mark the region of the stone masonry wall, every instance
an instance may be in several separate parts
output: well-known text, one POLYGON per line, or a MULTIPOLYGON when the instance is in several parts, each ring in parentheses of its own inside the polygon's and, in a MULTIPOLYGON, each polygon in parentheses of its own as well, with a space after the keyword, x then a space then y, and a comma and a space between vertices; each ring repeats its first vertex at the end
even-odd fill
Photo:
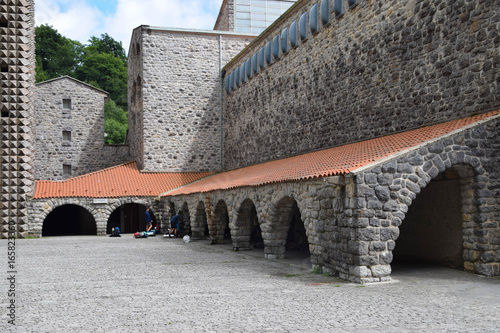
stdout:
POLYGON ((143 27, 135 30, 132 42, 142 46, 139 55, 129 55, 129 91, 134 89, 136 83, 136 102, 131 101, 130 140, 135 142, 131 150, 138 149, 134 154, 144 156, 139 158, 141 168, 148 171, 197 171, 218 170, 220 166, 220 76, 220 61, 225 64, 251 41, 253 37, 208 31, 164 30, 155 28, 143 27), (219 50, 222 45, 222 56, 219 50))
POLYGON ((234 16, 234 0, 224 0, 221 6, 221 11, 220 9, 219 15, 214 27, 214 30, 223 31, 235 31, 234 16))
POLYGON ((350 9, 347 0, 342 1, 345 13, 337 17, 331 12, 331 23, 323 25, 319 16, 322 0, 300 1, 291 11, 277 21, 274 27, 261 35, 241 54, 225 66, 226 80, 246 61, 286 28, 290 32, 292 21, 297 23, 298 46, 294 47, 287 40, 288 52, 284 52, 280 42, 279 56, 231 92, 224 92, 224 138, 223 143, 224 169, 230 169, 383 135, 486 111, 500 106, 500 42, 499 33, 500 1, 430 0, 390 1, 360 0, 350 9), (318 32, 313 34, 309 28, 310 14, 313 5, 318 5, 318 32), (307 39, 301 40, 299 30, 301 17, 305 12, 308 16, 307 27, 307 39))
POLYGON ((42 180, 59 180, 85 174, 132 160, 128 154, 128 147, 123 145, 104 145, 104 105, 107 94, 71 78, 66 77, 37 84, 36 89, 36 126, 35 178, 42 180), (71 166, 71 175, 63 175, 63 165, 71 166), (71 100, 71 109, 64 108, 63 99, 71 100), (63 131, 70 135, 69 139, 63 136, 63 131))
POLYGON ((1 217, 0 238, 25 236, 28 228, 28 200, 34 189, 34 81, 35 54, 34 41, 34 0, 0 0, 0 117, 0 138, 1 142, 0 171, 0 211, 1 217))

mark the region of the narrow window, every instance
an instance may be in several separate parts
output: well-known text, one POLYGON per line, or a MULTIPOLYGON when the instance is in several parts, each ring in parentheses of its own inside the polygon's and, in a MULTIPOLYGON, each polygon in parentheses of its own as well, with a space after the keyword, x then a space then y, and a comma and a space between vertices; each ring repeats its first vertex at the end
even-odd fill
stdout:
POLYGON ((246 68, 247 75, 248 79, 252 78, 253 77, 252 66, 252 57, 250 57, 246 62, 245 68, 246 68))
POLYGON ((286 28, 284 28, 281 33, 281 46, 283 54, 288 52, 288 29, 286 28))
POLYGON ((63 164, 63 176, 70 176, 72 171, 71 165, 67 164, 63 164))
POLYGON ((235 71, 235 81, 237 87, 238 85, 238 88, 241 84, 240 75, 240 67, 238 67, 235 71))
POLYGON ((71 99, 63 99, 63 109, 71 109, 71 99))
POLYGON ((257 52, 253 54, 252 59, 252 70, 253 74, 257 74, 258 72, 258 52, 257 52))
POLYGON ((334 8, 335 16, 338 17, 342 15, 343 13, 343 9, 342 0, 334 0, 334 8))
POLYGON ((245 68, 246 62, 245 62, 241 65, 240 70, 240 76, 243 83, 246 83, 247 81, 246 69, 245 68))
POLYGON ((311 7, 309 19, 309 23, 310 29, 313 34, 317 32, 318 32, 318 9, 317 4, 315 4, 311 7))
POLYGON ((300 18, 299 24, 300 36, 302 40, 305 40, 307 37, 307 13, 303 13, 300 18))
POLYGON ((233 71, 230 76, 230 81, 231 89, 234 90, 237 88, 236 84, 235 75, 235 71, 233 71))
POLYGON ((270 41, 266 43, 265 50, 265 59, 267 64, 270 64, 271 62, 271 54, 272 56, 271 47, 271 43, 270 41))
POLYGON ((66 141, 71 141, 72 137, 71 136, 71 131, 64 131, 62 132, 63 136, 63 140, 66 141))
POLYGON ((323 25, 326 25, 330 23, 330 0, 322 0, 321 3, 321 20, 323 25))
POLYGON ((292 47, 294 47, 298 45, 297 38, 297 25, 296 21, 293 21, 290 26, 290 42, 292 47))
POLYGON ((279 35, 276 35, 273 39, 273 55, 275 59, 278 59, 280 56, 280 47, 279 49, 280 43, 280 39, 279 35))
POLYGON ((231 89, 230 82, 231 74, 230 74, 226 76, 225 81, 225 88, 227 93, 230 93, 231 89))
POLYGON ((265 67, 265 47, 262 47, 259 51, 259 66, 261 69, 262 71, 265 67))

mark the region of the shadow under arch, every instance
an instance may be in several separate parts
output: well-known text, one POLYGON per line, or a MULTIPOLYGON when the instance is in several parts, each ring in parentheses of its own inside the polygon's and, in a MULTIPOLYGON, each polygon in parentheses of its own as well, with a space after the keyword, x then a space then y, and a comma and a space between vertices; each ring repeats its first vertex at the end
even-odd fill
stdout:
POLYGON ((392 251, 393 258, 391 264, 392 271, 397 271, 429 264, 445 266, 464 270, 464 260, 467 256, 464 244, 468 233, 473 233, 471 216, 476 212, 474 201, 474 171, 472 167, 464 164, 459 164, 451 167, 440 173, 428 183, 414 199, 409 207, 404 219, 399 227, 399 236, 392 251))
POLYGON ((184 224, 184 230, 183 235, 187 235, 192 236, 191 227, 191 221, 188 204, 187 202, 184 202, 181 208, 184 224))
POLYGON ((233 237, 232 236, 234 250, 249 250, 253 248, 264 248, 260 225, 258 221, 256 208, 252 200, 247 198, 242 203, 237 213, 236 221, 234 226, 233 237))
POLYGON ((219 200, 215 208, 214 213, 215 238, 214 241, 217 243, 224 243, 231 242, 231 230, 229 224, 229 216, 228 212, 227 205, 224 200, 219 200))
POLYGON ((310 257, 309 244, 305 227, 301 218, 301 214, 296 201, 294 198, 288 196, 279 200, 275 207, 275 212, 277 216, 272 222, 271 228, 271 232, 263 233, 266 257, 271 258, 280 258, 291 257, 304 259, 310 257))
MULTIPOLYGON (((138 231, 146 231, 145 212, 148 207, 146 205, 135 203, 125 203, 115 209, 110 215, 108 219, 107 224, 106 233, 110 235, 112 228, 119 227, 121 232, 122 233, 134 233, 138 231)), ((154 211, 149 206, 150 210, 149 212, 153 222, 153 228, 156 226, 157 220, 155 216, 154 211)))
POLYGON ((42 230, 42 236, 57 236, 80 235, 97 235, 97 228, 95 219, 91 213, 85 208, 81 206, 72 204, 67 204, 56 207, 44 219, 42 230))
POLYGON ((195 216, 191 226, 191 235, 193 239, 204 239, 209 236, 209 232, 207 219, 205 207, 205 203, 203 201, 199 201, 196 210, 195 216))

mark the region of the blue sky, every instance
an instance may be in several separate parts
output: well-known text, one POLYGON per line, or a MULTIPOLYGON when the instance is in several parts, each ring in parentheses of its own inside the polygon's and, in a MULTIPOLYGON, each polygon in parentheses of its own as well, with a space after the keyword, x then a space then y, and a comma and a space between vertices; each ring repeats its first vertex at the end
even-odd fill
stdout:
POLYGON ((35 0, 35 11, 36 25, 49 24, 66 37, 86 43, 91 36, 99 36, 103 33, 107 33, 116 40, 121 41, 126 51, 128 51, 132 30, 141 25, 146 25, 178 28, 205 29, 212 30, 223 0, 35 0))

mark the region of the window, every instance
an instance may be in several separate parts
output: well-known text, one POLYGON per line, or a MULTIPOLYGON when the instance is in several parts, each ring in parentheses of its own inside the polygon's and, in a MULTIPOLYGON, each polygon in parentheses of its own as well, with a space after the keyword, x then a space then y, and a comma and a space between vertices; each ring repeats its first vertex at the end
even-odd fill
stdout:
POLYGON ((321 3, 321 20, 323 25, 326 25, 330 23, 330 0, 322 0, 321 3))
POLYGON ((71 165, 67 164, 63 164, 63 176, 70 176, 72 171, 71 165))
POLYGON ((315 4, 311 7, 309 19, 309 23, 310 29, 313 34, 317 32, 318 32, 318 9, 317 4, 315 4))
POLYGON ((284 28, 281 33, 281 44, 283 54, 288 52, 288 29, 286 28, 284 28))
POLYGON ((343 14, 343 9, 342 0, 334 0, 334 8, 335 16, 337 17, 343 14))
POLYGON ((71 131, 64 131, 62 132, 63 136, 63 140, 66 141, 71 141, 71 131))
POLYGON ((263 31, 270 25, 281 15, 291 7, 297 0, 236 0, 235 13, 235 20, 236 24, 235 31, 240 32, 260 33, 263 31))
POLYGON ((300 18, 299 24, 300 36, 302 40, 305 40, 307 37, 307 13, 303 13, 300 18))
POLYGON ((297 25, 296 21, 293 21, 290 26, 290 42, 292 47, 294 47, 298 45, 297 38, 297 25))
POLYGON ((63 99, 63 109, 71 109, 71 99, 63 99))
POLYGON ((275 59, 278 59, 280 56, 280 37, 281 36, 277 35, 273 38, 273 55, 275 59))

